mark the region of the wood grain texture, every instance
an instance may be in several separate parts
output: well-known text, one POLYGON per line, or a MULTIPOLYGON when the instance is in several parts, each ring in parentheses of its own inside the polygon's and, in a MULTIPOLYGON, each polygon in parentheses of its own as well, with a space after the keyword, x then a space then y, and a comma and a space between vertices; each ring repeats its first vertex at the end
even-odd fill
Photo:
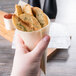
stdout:
POLYGON ((14 34, 14 30, 10 31, 6 30, 5 27, 3 18, 6 13, 2 11, 0 11, 0 35, 3 36, 3 37, 11 42, 12 42, 14 34))

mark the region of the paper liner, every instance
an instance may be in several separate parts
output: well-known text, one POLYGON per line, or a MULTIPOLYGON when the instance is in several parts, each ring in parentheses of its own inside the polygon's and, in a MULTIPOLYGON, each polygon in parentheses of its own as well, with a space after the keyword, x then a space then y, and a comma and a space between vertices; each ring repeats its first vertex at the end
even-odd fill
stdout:
MULTIPOLYGON (((33 50, 37 44, 44 36, 45 35, 49 33, 50 23, 50 19, 48 17, 48 25, 44 27, 37 31, 29 32, 25 32, 18 30, 17 29, 17 34, 18 32, 25 43, 27 47, 31 50, 33 50)), ((41 61, 41 65, 40 66, 42 70, 44 73, 45 75, 46 73, 46 64, 47 60, 46 53, 47 50, 46 50, 43 55, 41 61)), ((19 3, 17 4, 21 5, 22 9, 23 7, 23 6, 27 4, 28 3, 26 3, 23 1, 19 1, 19 3)))

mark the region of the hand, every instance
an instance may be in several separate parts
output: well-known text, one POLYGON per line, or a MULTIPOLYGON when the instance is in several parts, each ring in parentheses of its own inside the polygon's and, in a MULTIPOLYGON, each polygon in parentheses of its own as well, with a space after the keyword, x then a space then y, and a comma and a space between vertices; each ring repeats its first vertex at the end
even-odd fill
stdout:
POLYGON ((17 35, 16 40, 16 49, 14 59, 12 71, 11 76, 37 76, 40 69, 40 63, 42 56, 44 52, 47 47, 50 40, 50 37, 48 35, 46 36, 42 39, 41 40, 34 49, 34 51, 33 49, 30 53, 30 51, 23 41, 20 37, 21 36, 17 35))

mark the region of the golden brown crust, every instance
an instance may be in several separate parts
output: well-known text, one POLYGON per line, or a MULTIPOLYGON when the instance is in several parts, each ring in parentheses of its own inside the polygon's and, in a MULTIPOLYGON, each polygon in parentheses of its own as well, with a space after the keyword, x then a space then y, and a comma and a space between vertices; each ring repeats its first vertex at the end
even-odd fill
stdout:
POLYGON ((36 15, 36 17, 42 26, 43 27, 47 25, 48 23, 48 19, 46 15, 45 16, 45 12, 44 14, 43 12, 40 8, 36 7, 32 7, 32 10, 35 17, 36 15))
POLYGON ((26 24, 22 21, 21 20, 21 19, 14 14, 12 17, 12 19, 13 23, 18 30, 25 31, 30 31, 28 32, 33 31, 33 28, 31 28, 26 24))
POLYGON ((26 14, 22 14, 19 16, 21 20, 27 24, 28 25, 30 26, 28 27, 34 28, 34 31, 41 29, 41 26, 37 19, 33 16, 25 13, 26 14))
POLYGON ((23 12, 26 13, 31 14, 29 15, 33 15, 31 7, 29 4, 26 4, 23 8, 23 12))
POLYGON ((32 7, 28 4, 26 4, 22 9, 20 5, 15 5, 15 13, 12 18, 13 23, 16 27, 18 30, 27 31, 27 32, 32 31, 36 31, 40 29, 48 24, 48 19, 45 13, 43 13, 43 12, 40 8, 36 7, 34 7, 30 8, 32 7))
POLYGON ((15 7, 15 14, 18 16, 23 13, 21 6, 16 4, 15 7))

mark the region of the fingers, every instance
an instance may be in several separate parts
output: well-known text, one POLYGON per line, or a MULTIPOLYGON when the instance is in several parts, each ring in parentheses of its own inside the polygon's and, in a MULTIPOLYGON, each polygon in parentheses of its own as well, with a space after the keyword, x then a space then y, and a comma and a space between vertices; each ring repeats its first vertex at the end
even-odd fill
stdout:
POLYGON ((22 46, 24 43, 19 34, 16 35, 16 41, 15 39, 16 43, 15 42, 16 46, 17 47, 22 46))
POLYGON ((19 34, 16 35, 16 41, 15 39, 16 43, 15 42, 16 46, 16 52, 20 54, 24 54, 28 52, 28 50, 24 43, 19 34))
POLYGON ((50 40, 50 36, 46 35, 37 45, 33 51, 32 52, 35 57, 42 57, 43 54, 48 45, 50 40))

